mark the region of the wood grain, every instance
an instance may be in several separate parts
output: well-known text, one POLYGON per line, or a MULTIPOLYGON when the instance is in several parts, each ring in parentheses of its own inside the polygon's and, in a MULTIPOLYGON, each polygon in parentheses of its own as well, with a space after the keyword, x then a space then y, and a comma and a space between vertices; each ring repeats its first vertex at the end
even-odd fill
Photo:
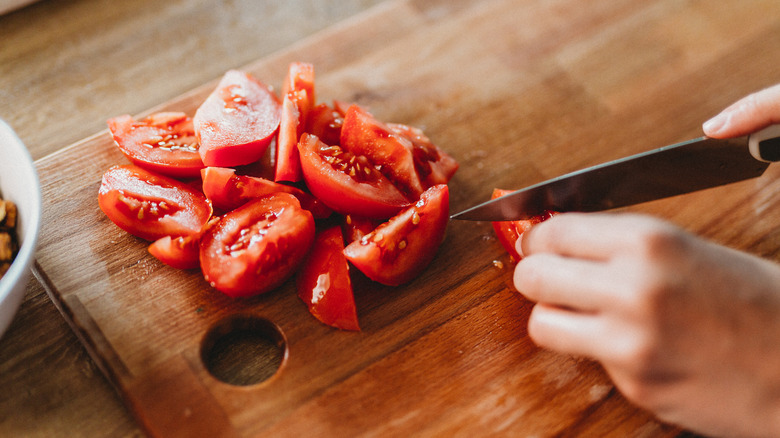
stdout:
MULTIPOLYGON (((146 253, 145 243, 119 231, 97 208, 95 196, 103 170, 123 159, 104 131, 38 161, 44 185, 45 225, 38 263, 53 296, 145 430, 154 436, 187 436, 199 422, 226 436, 371 435, 388 436, 560 435, 673 436, 681 432, 624 401, 597 364, 537 349, 524 330, 531 306, 511 290, 511 264, 494 238, 489 224, 453 222, 437 258, 421 277, 406 286, 393 289, 359 281, 358 302, 362 333, 345 333, 327 328, 309 316, 290 285, 251 300, 231 300, 208 287, 199 275, 165 268, 146 253), (287 356, 274 378, 244 388, 226 384, 211 376, 201 360, 201 346, 210 329, 237 315, 258 317, 275 323, 286 337, 287 356)), ((516 188, 591 164, 700 135, 700 123, 736 98, 776 81, 770 66, 780 61, 780 25, 773 1, 722 2, 597 0, 582 8, 579 1, 396 1, 388 1, 368 13, 245 66, 247 70, 277 87, 290 60, 314 62, 320 100, 337 98, 367 105, 381 119, 421 126, 429 136, 463 164, 451 185, 453 211, 487 199, 494 187, 516 188)), ((631 208, 658 215, 719 242, 779 260, 777 168, 755 180, 631 208)), ((214 84, 210 82, 143 112, 162 109, 194 110, 214 84)))

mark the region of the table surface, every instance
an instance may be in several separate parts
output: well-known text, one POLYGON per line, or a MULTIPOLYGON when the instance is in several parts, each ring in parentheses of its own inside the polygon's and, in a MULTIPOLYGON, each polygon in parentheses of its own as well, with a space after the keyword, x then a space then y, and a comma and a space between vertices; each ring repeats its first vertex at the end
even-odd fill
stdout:
MULTIPOLYGON (((227 69, 241 66, 286 47, 376 5, 381 0, 281 0, 258 2, 251 0, 220 1, 180 0, 174 2, 90 0, 52 1, 44 0, 0 17, 0 118, 8 122, 27 146, 35 161, 105 128, 106 117, 126 113, 135 114, 219 77, 227 69)), ((31 280, 22 306, 0 344, 0 436, 50 437, 55 436, 143 436, 140 429, 39 284, 31 280)))
MULTIPOLYGON (((105 128, 105 118, 124 113, 137 114, 221 76, 226 69, 239 67, 289 47, 324 29, 353 18, 383 1, 377 0, 298 0, 257 2, 249 0, 227 0, 220 2, 181 0, 173 2, 89 0, 54 1, 45 0, 0 17, 0 119, 6 120, 17 132, 37 161, 105 128)), ((53 304, 43 287, 33 278, 28 285, 26 297, 12 325, 0 341, 0 436, 142 436, 142 431, 53 304)), ((729 35, 713 35, 709 43, 727 46, 717 54, 737 53, 744 46, 745 57, 760 54, 748 50, 762 48, 755 27, 723 24, 741 17, 727 15, 724 8, 716 8, 709 19, 715 29, 729 28, 729 35)), ((631 107, 632 87, 620 87, 636 77, 607 74, 590 84, 592 94, 609 94, 605 101, 612 111, 631 107)), ((747 91, 746 84, 739 87, 703 90, 715 97, 699 100, 708 107, 687 118, 701 119, 747 91)), ((695 51, 696 41, 679 42, 678 67, 710 65, 705 50, 695 51)), ((678 117, 661 138, 692 135, 691 124, 678 117)), ((571 68, 589 74, 605 67, 573 55, 571 68)), ((766 14, 761 29, 778 30, 780 14, 766 14)), ((771 84, 771 71, 757 71, 750 86, 771 84)), ((685 34, 673 32, 686 26, 683 22, 668 28, 668 38, 685 38, 685 34)), ((672 83, 673 70, 667 76, 650 78, 657 84, 672 83)), ((652 59, 637 57, 636 66, 655 66, 652 59)), ((632 59, 624 59, 622 73, 632 72, 632 59)), ((771 2, 755 0, 749 5, 766 6, 771 2)), ((583 53, 599 53, 598 48, 585 47, 583 53)), ((767 253, 774 250, 760 247, 757 252, 767 253)), ((662 95, 654 103, 664 103, 662 95)), ((636 54, 645 53, 639 45, 636 54)), ((678 114, 685 106, 671 112, 678 114)))

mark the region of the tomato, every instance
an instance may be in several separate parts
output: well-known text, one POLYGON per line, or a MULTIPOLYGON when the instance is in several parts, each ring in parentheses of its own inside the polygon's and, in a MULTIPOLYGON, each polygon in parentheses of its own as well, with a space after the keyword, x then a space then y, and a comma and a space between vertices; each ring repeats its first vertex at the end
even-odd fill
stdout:
POLYGON ((288 74, 283 84, 283 100, 279 134, 277 139, 276 156, 276 167, 275 180, 296 182, 301 180, 302 176, 300 166, 300 160, 298 156, 297 143, 306 126, 307 119, 315 100, 314 79, 314 69, 312 64, 297 62, 292 62, 289 68, 288 74))
POLYGON ((341 132, 340 143, 343 148, 358 155, 364 155, 375 165, 412 201, 416 200, 425 189, 437 184, 446 184, 458 168, 457 162, 434 145, 419 129, 400 124, 380 122, 364 109, 356 105, 351 105, 347 111, 341 132))
POLYGON ((251 163, 261 158, 277 132, 281 115, 281 102, 270 88, 246 73, 231 69, 224 75, 216 88, 198 108, 193 119, 195 132, 200 144, 199 150, 203 163, 207 166, 233 166, 251 163))
POLYGON ((338 105, 332 107, 326 104, 319 104, 312 108, 308 116, 306 127, 305 131, 316 136, 323 142, 328 145, 339 145, 341 133, 345 112, 342 111, 338 105))
POLYGON ((314 218, 327 218, 333 211, 312 195, 292 186, 278 183, 259 177, 236 174, 235 170, 230 168, 208 167, 202 170, 203 191, 207 198, 212 202, 215 209, 224 212, 232 210, 253 199, 280 192, 292 194, 298 199, 304 209, 309 210, 314 218))
MULTIPOLYGON (((554 212, 546 212, 546 213, 526 220, 508 221, 501 221, 491 222, 498 240, 510 256, 513 261, 517 262, 522 258, 516 250, 515 245, 520 236, 534 225, 548 219, 557 213, 554 212)), ((494 199, 513 192, 510 190, 494 189, 491 199, 494 199)))
POLYGON ((396 123, 389 123, 385 125, 395 134, 411 142, 415 168, 417 174, 421 180, 423 187, 427 188, 439 184, 447 184, 459 167, 457 161, 451 156, 433 144, 427 136, 418 128, 396 123))
POLYGON ((290 277, 308 252, 314 237, 314 221, 312 215, 302 208, 295 197, 286 193, 277 193, 251 201, 224 215, 205 231, 200 241, 200 262, 204 277, 213 287, 232 297, 247 297, 267 292, 279 286, 290 277))
POLYGON ((148 248, 149 253, 165 264, 178 269, 193 269, 199 267, 199 246, 200 234, 195 235, 174 237, 168 236, 163 237, 153 242, 148 248))
POLYGON ((433 259, 444 237, 449 214, 449 193, 447 185, 437 185, 426 190, 418 201, 384 223, 358 241, 351 242, 345 249, 344 253, 347 259, 370 279, 386 285, 395 286, 409 282, 421 273, 433 259))
POLYGON ((176 177, 196 177, 204 166, 199 153, 198 143, 195 137, 192 119, 184 113, 178 112, 163 112, 153 114, 143 120, 137 121, 129 115, 123 115, 109 119, 107 123, 113 139, 120 150, 130 161, 139 166, 166 175, 176 177))
POLYGON ((417 200, 424 190, 421 180, 415 169, 412 142, 401 136, 395 135, 387 125, 377 120, 369 113, 358 105, 351 105, 347 111, 341 132, 340 143, 344 149, 357 155, 364 155, 411 201, 417 200))
POLYGON ((297 276, 296 283, 298 295, 308 307, 311 314, 325 324, 345 330, 360 330, 358 323, 355 301, 349 273, 349 266, 343 253, 344 243, 341 230, 337 225, 317 234, 311 249, 297 276))
POLYGON ((211 205, 203 194, 191 186, 133 165, 111 167, 103 176, 98 198, 100 208, 116 225, 129 233, 146 240, 155 240, 167 236, 180 236, 198 233, 211 217, 212 211, 211 205))
POLYGON ((329 146, 322 142, 315 136, 304 132, 298 145, 304 178, 308 187, 313 195, 337 212, 372 218, 388 218, 409 204, 404 195, 365 158, 343 150, 338 146, 329 146))

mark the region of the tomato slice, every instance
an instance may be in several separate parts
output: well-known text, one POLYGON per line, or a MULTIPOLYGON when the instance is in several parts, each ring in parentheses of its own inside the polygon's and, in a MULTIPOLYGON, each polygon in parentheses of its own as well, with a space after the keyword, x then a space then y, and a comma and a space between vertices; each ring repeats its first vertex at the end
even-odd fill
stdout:
POLYGON ((196 233, 195 235, 174 237, 168 236, 163 237, 153 242, 148 248, 149 253, 166 265, 170 266, 177 269, 193 269, 199 267, 199 246, 200 236, 196 233))
POLYGON ((232 297, 247 297, 267 292, 279 286, 292 275, 307 253, 313 240, 315 231, 313 216, 302 208, 295 197, 286 193, 278 193, 251 201, 224 215, 205 231, 200 242, 200 262, 204 277, 213 287, 232 297))
POLYGON ((313 195, 337 212, 372 218, 388 218, 402 209, 409 203, 402 193, 365 158, 343 150, 338 146, 329 146, 314 136, 304 132, 298 145, 304 178, 308 187, 313 195))
POLYGON ((191 186, 168 177, 154 173, 134 165, 112 166, 103 176, 98 198, 100 208, 116 225, 133 235, 148 240, 155 240, 167 236, 180 236, 198 233, 211 217, 212 208, 205 195, 191 186))
POLYGON ((357 155, 364 155, 373 164, 411 201, 417 200, 424 190, 421 180, 415 169, 413 146, 410 140, 396 134, 385 124, 374 118, 369 112, 357 105, 351 105, 345 114, 340 140, 340 144, 344 149, 357 155))
POLYGON ((302 179, 297 147, 298 140, 305 129, 308 116, 315 101, 314 76, 314 68, 312 64, 300 62, 294 62, 289 65, 288 74, 283 83, 283 100, 280 127, 276 150, 276 167, 275 180, 296 182, 302 179))
POLYGON ((323 142, 328 145, 339 145, 340 141, 341 131, 343 124, 345 112, 341 110, 337 102, 333 107, 323 103, 313 107, 308 115, 305 131, 316 136, 323 142))
POLYGON ((360 331, 353 291, 349 274, 349 266, 343 253, 344 243, 341 230, 337 225, 317 234, 310 252, 300 270, 296 280, 298 295, 308 307, 311 314, 324 324, 345 330, 360 331))
POLYGON ((315 219, 325 218, 331 216, 332 210, 312 195, 292 186, 278 183, 259 177, 236 174, 233 168, 209 167, 202 170, 203 192, 212 203, 215 209, 224 212, 230 211, 253 199, 280 192, 292 194, 298 199, 304 209, 309 210, 315 219))
MULTIPOLYGON (((492 223, 496 236, 500 243, 511 257, 513 261, 517 262, 522 258, 515 248, 515 245, 520 236, 534 225, 550 218, 557 213, 554 212, 546 212, 546 213, 526 220, 508 221, 497 221, 492 223)), ((513 192, 512 190, 496 189, 493 191, 491 199, 497 198, 513 192)))
POLYGON ((252 163, 260 159, 273 139, 279 127, 281 112, 281 102, 270 88, 246 73, 236 70, 229 70, 222 78, 216 88, 199 107, 193 119, 195 132, 200 144, 199 150, 203 163, 207 166, 222 166, 227 167, 252 163))
POLYGON ((184 113, 178 112, 163 112, 153 114, 143 120, 137 121, 129 115, 124 115, 112 118, 107 121, 108 127, 115 142, 119 149, 130 161, 139 166, 155 172, 174 177, 196 177, 204 166, 199 153, 199 147, 194 131, 192 119, 184 113))
POLYGON ((412 146, 412 154, 414 158, 414 164, 417 174, 421 180, 423 187, 427 188, 439 184, 447 184, 460 166, 454 158, 433 144, 421 129, 401 124, 393 123, 389 123, 385 125, 395 134, 410 141, 412 146))
POLYGON ((408 207, 361 239, 351 243, 345 248, 344 253, 347 259, 370 279, 386 285, 395 286, 409 282, 418 276, 433 259, 444 237, 448 221, 449 205, 449 193, 447 185, 437 185, 425 191, 417 203, 408 207))
POLYGON ((357 105, 351 105, 345 114, 340 140, 343 148, 358 155, 364 155, 411 200, 415 201, 424 190, 434 185, 448 183, 459 166, 456 161, 433 144, 427 136, 420 129, 401 124, 381 122, 364 109, 357 105))

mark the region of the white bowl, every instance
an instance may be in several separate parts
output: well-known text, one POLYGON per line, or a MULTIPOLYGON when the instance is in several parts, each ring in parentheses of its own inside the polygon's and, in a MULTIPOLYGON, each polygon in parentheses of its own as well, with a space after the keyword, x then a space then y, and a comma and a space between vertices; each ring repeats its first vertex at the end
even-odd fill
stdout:
POLYGON ((10 268, 0 280, 0 337, 5 332, 18 309, 24 296, 29 279, 41 224, 42 201, 40 184, 35 166, 27 149, 11 128, 0 119, 0 198, 16 203, 18 212, 17 233, 21 247, 10 268))

